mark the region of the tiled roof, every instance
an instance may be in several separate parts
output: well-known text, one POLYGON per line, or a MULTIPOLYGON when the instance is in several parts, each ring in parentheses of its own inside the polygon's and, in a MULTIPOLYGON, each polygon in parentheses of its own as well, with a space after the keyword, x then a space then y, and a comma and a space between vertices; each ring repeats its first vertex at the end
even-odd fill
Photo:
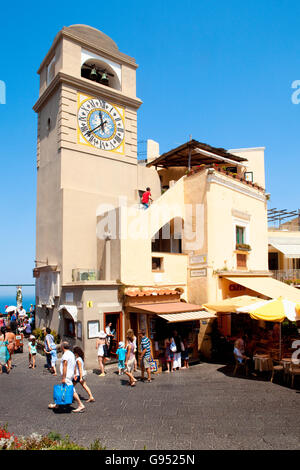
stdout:
POLYGON ((176 295, 180 293, 176 290, 175 289, 159 288, 152 288, 140 290, 139 288, 128 288, 126 289, 125 290, 125 295, 132 297, 137 297, 137 296, 141 297, 146 296, 169 295, 176 295))

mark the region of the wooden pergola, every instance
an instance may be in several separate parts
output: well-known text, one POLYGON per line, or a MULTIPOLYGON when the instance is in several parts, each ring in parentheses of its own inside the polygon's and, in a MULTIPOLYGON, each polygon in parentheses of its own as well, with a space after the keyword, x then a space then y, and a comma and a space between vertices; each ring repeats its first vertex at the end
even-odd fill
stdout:
POLYGON ((147 167, 154 166, 158 168, 181 167, 185 167, 189 168, 203 164, 207 165, 221 163, 229 165, 236 165, 248 160, 231 154, 223 148, 216 148, 204 143, 202 143, 196 140, 190 140, 184 144, 163 154, 146 165, 147 167))

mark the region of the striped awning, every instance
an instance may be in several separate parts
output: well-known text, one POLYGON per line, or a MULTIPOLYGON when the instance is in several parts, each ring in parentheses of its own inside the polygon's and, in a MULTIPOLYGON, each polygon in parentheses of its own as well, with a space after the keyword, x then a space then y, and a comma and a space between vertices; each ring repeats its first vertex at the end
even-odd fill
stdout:
POLYGON ((201 320, 205 320, 209 319, 216 318, 216 314, 214 313, 209 312, 205 311, 196 311, 192 312, 187 312, 171 314, 160 314, 158 315, 159 317, 164 319, 170 323, 181 322, 190 321, 201 320))

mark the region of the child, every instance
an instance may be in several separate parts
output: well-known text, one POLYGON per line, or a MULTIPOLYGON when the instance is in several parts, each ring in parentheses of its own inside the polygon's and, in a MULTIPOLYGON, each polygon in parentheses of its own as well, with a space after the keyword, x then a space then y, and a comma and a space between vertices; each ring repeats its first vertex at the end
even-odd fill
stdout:
POLYGON ((37 348, 36 339, 34 335, 30 335, 28 346, 29 346, 29 368, 35 368, 36 366, 36 358, 37 348))
POLYGON ((84 353, 81 348, 76 346, 73 350, 76 360, 75 372, 74 381, 73 379, 74 386, 79 382, 88 394, 90 398, 86 401, 88 402, 95 402, 95 400, 93 396, 91 391, 86 382, 86 372, 84 368, 84 353))
POLYGON ((118 349, 116 352, 116 354, 118 357, 118 363, 119 375, 123 374, 125 367, 126 350, 125 347, 124 342, 119 342, 118 349))

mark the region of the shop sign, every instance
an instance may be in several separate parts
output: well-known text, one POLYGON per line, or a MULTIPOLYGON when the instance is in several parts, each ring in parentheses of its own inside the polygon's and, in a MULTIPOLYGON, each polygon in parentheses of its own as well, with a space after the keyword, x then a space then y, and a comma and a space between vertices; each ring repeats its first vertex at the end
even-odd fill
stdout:
POLYGON ((190 264, 203 264, 207 263, 207 255, 205 254, 201 254, 203 255, 196 255, 190 256, 189 260, 190 264))
POLYGON ((201 269, 192 269, 190 272, 190 277, 206 277, 207 275, 207 269, 205 268, 201 269))
POLYGON ((93 301, 87 301, 87 308, 92 308, 93 306, 93 301))
POLYGON ((233 283, 235 284, 230 284, 229 287, 229 291, 242 291, 246 289, 244 286, 237 284, 233 283))

